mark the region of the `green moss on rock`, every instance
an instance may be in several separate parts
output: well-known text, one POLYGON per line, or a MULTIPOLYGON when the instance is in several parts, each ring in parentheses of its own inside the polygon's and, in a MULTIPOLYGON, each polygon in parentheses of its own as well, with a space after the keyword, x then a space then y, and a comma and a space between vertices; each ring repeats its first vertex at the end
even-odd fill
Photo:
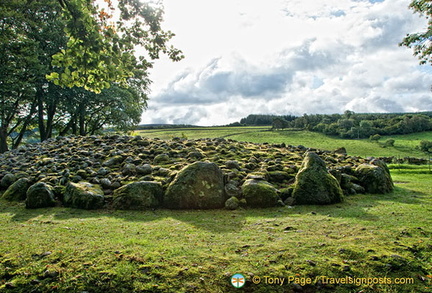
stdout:
POLYGON ((30 185, 30 181, 26 178, 21 178, 8 187, 8 189, 3 193, 2 198, 6 200, 13 201, 18 201, 25 200, 26 198, 26 192, 30 185))
POLYGON ((240 202, 238 198, 233 196, 234 197, 230 197, 225 203, 225 208, 229 210, 235 210, 239 208, 240 202))
POLYGON ((390 173, 385 163, 381 161, 372 161, 371 164, 362 164, 357 167, 355 171, 357 177, 362 185, 368 193, 383 194, 392 192, 394 185, 390 175, 390 173))
POLYGON ((56 200, 55 202, 53 190, 51 186, 43 182, 38 182, 28 188, 27 193, 27 197, 25 202, 26 208, 31 209, 48 207, 52 207, 56 205, 56 200))
POLYGON ((260 208, 272 207, 276 206, 279 199, 276 188, 272 185, 266 181, 263 180, 247 179, 242 186, 242 192, 245 199, 249 207, 260 208))
POLYGON ((336 178, 327 171, 325 163, 316 153, 308 152, 296 177, 296 181, 294 185, 293 196, 295 204, 309 204, 320 205, 337 203, 344 201, 343 192, 336 178))
POLYGON ((113 196, 114 198, 113 203, 113 207, 117 209, 132 210, 143 210, 151 208, 156 208, 161 204, 163 195, 163 191, 161 183, 152 181, 141 181, 128 184, 119 188, 115 190, 113 196))
POLYGON ((196 162, 183 168, 176 176, 173 182, 171 182, 167 189, 164 199, 164 206, 173 209, 212 209, 223 208, 226 200, 224 190, 223 177, 222 172, 216 164, 208 162, 196 162))
POLYGON ((104 203, 104 194, 102 190, 99 185, 93 184, 86 182, 79 182, 77 183, 69 182, 66 188, 64 196, 64 202, 65 206, 74 207, 72 208, 89 209, 87 210, 103 208, 104 203))

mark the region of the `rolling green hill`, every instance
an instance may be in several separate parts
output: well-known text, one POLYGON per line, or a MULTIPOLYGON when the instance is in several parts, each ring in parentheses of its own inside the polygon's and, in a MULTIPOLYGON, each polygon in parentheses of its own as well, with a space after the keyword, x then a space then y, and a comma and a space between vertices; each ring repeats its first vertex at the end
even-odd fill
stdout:
POLYGON ((146 130, 136 131, 135 134, 153 138, 170 139, 174 137, 184 137, 190 139, 222 137, 239 141, 243 141, 259 143, 283 143, 293 145, 303 145, 307 147, 329 150, 334 150, 341 147, 345 147, 349 155, 367 157, 371 156, 378 157, 387 156, 406 157, 410 156, 415 157, 426 157, 425 154, 416 149, 421 140, 432 140, 432 132, 424 132, 404 135, 390 136, 383 136, 378 144, 367 139, 343 139, 336 137, 330 137, 320 133, 305 131, 281 130, 271 132, 269 127, 204 127, 202 128, 165 129, 151 130, 146 130), (394 147, 385 147, 384 142, 389 139, 395 139, 394 147))

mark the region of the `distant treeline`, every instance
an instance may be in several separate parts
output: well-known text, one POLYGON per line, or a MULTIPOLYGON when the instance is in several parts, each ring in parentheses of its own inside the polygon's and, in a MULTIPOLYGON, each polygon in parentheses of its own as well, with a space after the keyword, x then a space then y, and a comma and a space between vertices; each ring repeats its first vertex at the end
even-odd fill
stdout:
POLYGON ((285 120, 289 122, 294 120, 298 118, 297 116, 289 115, 275 116, 277 115, 266 115, 252 114, 244 118, 243 117, 240 121, 241 126, 242 125, 253 126, 271 126, 275 118, 280 118, 285 120))
POLYGON ((275 129, 282 129, 289 128, 304 129, 329 135, 339 136, 342 138, 367 138, 374 134, 387 135, 406 134, 432 130, 432 112, 410 113, 355 113, 351 111, 345 111, 344 114, 315 114, 311 115, 305 114, 301 117, 297 117, 290 115, 283 116, 271 115, 249 115, 248 117, 241 119, 240 124, 244 125, 271 126, 275 129))

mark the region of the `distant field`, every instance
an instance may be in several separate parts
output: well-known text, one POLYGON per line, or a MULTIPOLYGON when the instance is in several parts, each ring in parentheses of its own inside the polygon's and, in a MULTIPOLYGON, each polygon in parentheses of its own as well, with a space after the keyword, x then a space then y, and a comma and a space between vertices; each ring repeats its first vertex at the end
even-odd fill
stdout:
POLYGON ((330 137, 320 133, 305 131, 292 131, 288 130, 270 131, 270 127, 204 127, 202 128, 168 129, 156 130, 144 130, 135 132, 135 134, 153 138, 170 139, 174 137, 184 137, 190 139, 223 137, 239 141, 245 141, 259 143, 282 143, 294 145, 303 145, 307 147, 329 150, 334 150, 340 147, 345 147, 350 155, 360 156, 364 157, 373 156, 377 157, 382 156, 390 156, 405 157, 409 156, 418 157, 426 157, 425 154, 416 149, 421 140, 432 140, 432 132, 425 132, 406 135, 390 136, 385 136, 381 138, 380 143, 376 143, 372 142, 367 139, 342 139, 335 137, 330 137), (389 139, 395 139, 395 147, 384 147, 384 142, 389 139))

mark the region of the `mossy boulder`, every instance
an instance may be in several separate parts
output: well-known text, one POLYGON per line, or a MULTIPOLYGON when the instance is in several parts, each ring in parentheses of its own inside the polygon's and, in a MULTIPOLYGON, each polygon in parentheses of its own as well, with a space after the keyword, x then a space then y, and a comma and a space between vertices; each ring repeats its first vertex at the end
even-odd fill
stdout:
POLYGON ((137 182, 134 182, 123 186, 115 190, 113 196, 113 207, 117 209, 130 210, 143 210, 160 206, 163 196, 163 191, 161 183, 152 181, 141 181, 137 182))
POLYGON ((239 208, 240 202, 238 198, 233 196, 226 200, 225 204, 225 208, 229 210, 235 210, 239 208))
POLYGON ((325 162, 314 152, 308 152, 306 154, 299 172, 297 173, 292 196, 295 204, 307 204, 320 205, 338 203, 344 200, 343 192, 337 179, 327 171, 325 162))
POLYGON ((277 205, 279 198, 276 188, 265 180, 247 179, 242 186, 242 193, 247 203, 247 206, 256 208, 260 208, 273 207, 277 205))
POLYGON ((64 205, 75 208, 91 210, 92 209, 98 209, 104 207, 104 194, 102 190, 99 185, 86 182, 79 182, 77 183, 69 182, 66 188, 64 196, 64 205))
POLYGON ((102 164, 103 166, 110 167, 121 164, 123 162, 124 158, 122 156, 118 155, 111 157, 105 160, 102 164))
POLYGON ((1 179, 0 183, 0 187, 6 189, 14 183, 17 179, 15 175, 10 173, 8 173, 1 179))
POLYGON ((378 160, 374 160, 367 164, 362 164, 357 167, 355 171, 356 176, 359 180, 361 186, 365 188, 366 192, 374 194, 382 194, 389 193, 393 191, 394 185, 387 166, 384 162, 378 160))
POLYGON ((269 173, 268 171, 269 181, 272 182, 281 183, 285 181, 288 181, 294 178, 294 175, 287 173, 289 172, 281 171, 270 171, 269 173))
POLYGON ((31 209, 48 207, 52 207, 56 205, 56 202, 54 197, 53 188, 49 185, 43 182, 39 182, 29 187, 26 194, 27 196, 25 203, 26 204, 26 208, 31 209))
POLYGON ((196 162, 181 169, 168 187, 164 199, 164 207, 172 209, 212 209, 223 208, 226 200, 226 197, 224 192, 223 175, 221 170, 215 163, 205 162, 196 162))
POLYGON ((160 155, 156 155, 153 161, 154 164, 159 164, 168 163, 170 160, 170 158, 168 154, 158 154, 160 155))
POLYGON ((7 190, 3 193, 2 198, 6 200, 13 201, 18 201, 25 200, 26 198, 26 192, 30 185, 30 183, 29 179, 25 178, 21 178, 16 181, 11 185, 7 188, 7 190))

